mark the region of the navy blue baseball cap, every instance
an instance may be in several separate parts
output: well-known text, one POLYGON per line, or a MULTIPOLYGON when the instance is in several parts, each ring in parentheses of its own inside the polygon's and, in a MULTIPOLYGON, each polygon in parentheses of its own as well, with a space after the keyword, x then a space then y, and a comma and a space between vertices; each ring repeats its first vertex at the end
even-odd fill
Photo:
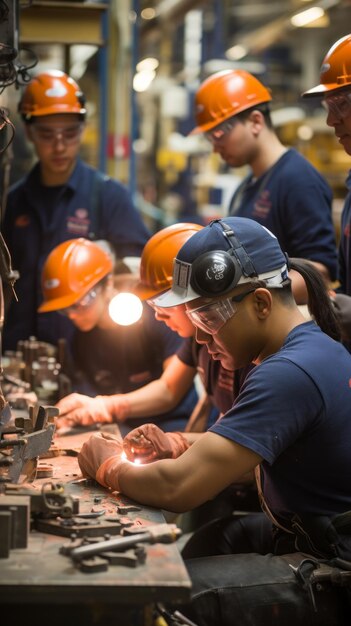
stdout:
POLYGON ((176 306, 206 295, 198 286, 201 282, 205 282, 210 293, 209 297, 218 297, 232 290, 238 285, 250 282, 254 280, 264 280, 268 288, 281 287, 288 277, 288 259, 272 232, 254 220, 240 217, 229 217, 219 220, 215 220, 191 237, 182 247, 174 260, 172 288, 152 299, 152 303, 157 306, 166 308, 176 306), (223 277, 230 275, 230 281, 226 283, 223 277))

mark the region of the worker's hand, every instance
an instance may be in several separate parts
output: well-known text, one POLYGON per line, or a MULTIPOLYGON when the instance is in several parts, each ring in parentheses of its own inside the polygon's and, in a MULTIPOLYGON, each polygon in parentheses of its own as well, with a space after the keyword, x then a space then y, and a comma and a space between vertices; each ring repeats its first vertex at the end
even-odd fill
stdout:
POLYGON ((121 455, 123 452, 123 444, 120 438, 111 434, 112 433, 98 432, 100 433, 95 433, 84 443, 78 456, 78 463, 83 475, 94 479, 99 468, 106 459, 113 457, 120 459, 121 455))
POLYGON ((145 424, 129 432, 123 440, 123 447, 127 458, 131 461, 139 460, 142 463, 149 463, 158 459, 171 458, 176 458, 182 454, 189 446, 189 444, 184 436, 179 432, 164 432, 154 424, 145 424))
POLYGON ((342 339, 346 341, 351 341, 351 297, 347 295, 339 293, 332 294, 332 299, 336 312, 341 329, 342 339))
POLYGON ((56 405, 59 410, 59 415, 56 423, 57 433, 59 434, 60 430, 78 425, 86 426, 98 423, 108 423, 114 421, 105 403, 105 396, 97 396, 94 398, 77 393, 73 393, 61 399, 56 405))
POLYGON ((78 463, 83 476, 94 478, 102 485, 113 489, 119 491, 119 476, 123 466, 125 470, 129 464, 125 459, 123 453, 123 447, 121 439, 109 433, 100 432, 92 435, 87 442, 84 443, 78 456, 78 463))

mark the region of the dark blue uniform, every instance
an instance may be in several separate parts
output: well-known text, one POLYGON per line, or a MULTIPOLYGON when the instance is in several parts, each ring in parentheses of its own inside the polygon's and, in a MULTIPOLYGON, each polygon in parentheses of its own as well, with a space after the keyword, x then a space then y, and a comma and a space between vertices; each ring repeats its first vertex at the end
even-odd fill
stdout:
POLYGON ((239 395, 231 410, 210 429, 252 450, 261 456, 265 498, 273 512, 282 519, 290 519, 294 513, 332 516, 351 509, 351 452, 349 444, 351 433, 350 413, 351 409, 351 356, 340 343, 334 341, 320 330, 314 322, 306 322, 293 329, 278 352, 267 358, 247 376, 239 395))
POLYGON ((339 278, 342 292, 350 296, 351 296, 351 252, 350 243, 351 221, 351 171, 350 171, 347 178, 346 183, 348 190, 349 190, 345 200, 344 206, 341 219, 341 230, 339 250, 339 278))
MULTIPOLYGON (((163 362, 175 353, 183 341, 176 333, 172 331, 162 322, 156 320, 153 311, 148 305, 144 305, 143 315, 139 322, 129 327, 116 326, 111 329, 103 329, 96 327, 88 332, 75 331, 73 342, 74 365, 77 379, 73 381, 75 390, 90 395, 106 395, 131 392, 161 377, 163 370, 163 362)), ((198 398, 193 385, 189 391, 172 411, 152 417, 128 419, 119 425, 123 436, 132 429, 146 422, 155 422, 163 431, 183 430, 198 398)))
MULTIPOLYGON (((318 559, 340 557, 349 561, 351 552, 350 527, 340 515, 351 509, 351 451, 349 443, 351 435, 350 411, 351 407, 351 357, 341 344, 328 337, 311 321, 293 328, 278 352, 268 357, 248 374, 234 405, 210 430, 255 452, 263 458, 261 465, 261 481, 265 501, 277 522, 273 529, 271 520, 262 513, 240 517, 218 519, 200 531, 202 552, 207 558, 192 558, 187 563, 192 582, 192 607, 182 611, 200 626, 215 624, 218 614, 222 626, 232 626, 234 614, 237 624, 283 624, 293 626, 298 618, 301 624, 310 624, 314 614, 318 616, 316 623, 325 626, 349 623, 350 611, 347 607, 345 593, 332 584, 323 585, 314 595, 316 609, 312 607, 311 598, 306 589, 311 571, 302 570, 306 577, 296 575, 298 566, 306 560, 311 564, 310 555, 318 559)), ((193 541, 191 557, 199 557, 198 544, 193 541)))
POLYGON ((12 187, 9 193, 2 232, 11 254, 13 268, 19 271, 20 277, 16 284, 18 303, 13 300, 6 316, 3 337, 3 349, 15 349, 18 340, 34 335, 40 340, 55 344, 60 337, 66 337, 70 342, 73 332, 73 323, 56 313, 38 314, 36 309, 42 301, 41 286, 41 273, 44 262, 52 249, 64 241, 78 237, 93 239, 105 239, 111 243, 119 259, 128 256, 140 256, 149 234, 139 214, 133 205, 128 190, 118 182, 107 177, 104 181, 101 174, 97 177, 96 170, 79 160, 67 184, 57 187, 46 187, 40 183, 40 168, 38 163, 27 176, 12 187))
POLYGON ((331 215, 332 192, 326 181, 310 163, 294 149, 288 149, 270 169, 257 179, 251 175, 247 177, 235 192, 229 208, 230 215, 251 218, 268 228, 277 238, 282 249, 291 257, 303 258, 323 264, 328 268, 331 280, 337 280, 337 254, 334 228, 331 215))

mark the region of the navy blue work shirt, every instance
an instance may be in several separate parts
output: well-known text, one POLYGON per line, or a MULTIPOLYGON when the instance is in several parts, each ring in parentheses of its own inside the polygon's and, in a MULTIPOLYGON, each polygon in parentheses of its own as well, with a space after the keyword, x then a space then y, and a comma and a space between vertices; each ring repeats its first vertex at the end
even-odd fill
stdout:
POLYGON ((345 199, 344 205, 341 218, 341 228, 339 250, 339 278, 342 292, 350 296, 351 296, 351 248, 350 244, 351 222, 351 171, 350 169, 346 182, 348 193, 345 199))
POLYGON ((64 185, 57 187, 42 186, 40 178, 40 165, 36 164, 29 174, 10 189, 8 197, 2 232, 11 254, 13 268, 19 271, 20 277, 15 286, 18 302, 13 299, 6 313, 3 337, 3 349, 15 349, 18 341, 24 340, 33 334, 40 340, 56 345, 58 339, 64 337, 70 344, 74 328, 70 320, 55 313, 37 313, 37 308, 42 303, 41 274, 43 265, 49 253, 59 244, 69 239, 81 237, 92 239, 105 239, 111 243, 118 259, 127 256, 140 256, 143 248, 150 235, 131 199, 129 191, 121 183, 108 177, 100 184, 97 192, 97 182, 96 170, 79 159, 68 182, 64 185))
MULTIPOLYGON (((90 395, 107 395, 132 392, 161 377, 165 360, 174 355, 184 341, 161 321, 156 321, 153 310, 145 303, 142 317, 136 324, 124 327, 117 325, 109 329, 95 328, 88 332, 76 330, 73 342, 74 369, 76 374, 73 384, 73 390, 90 395)), ((165 431, 183 431, 198 398, 193 384, 189 390, 172 410, 165 413, 147 417, 137 417, 128 419, 119 425, 123 437, 132 429, 146 423, 155 423, 165 431)))
POLYGON ((332 281, 337 279, 337 251, 334 226, 332 220, 332 192, 326 181, 311 163, 294 149, 288 149, 270 169, 257 179, 251 175, 247 177, 234 193, 229 209, 229 214, 255 220, 270 230, 277 238, 283 251, 291 257, 302 258, 324 264, 328 270, 332 281))

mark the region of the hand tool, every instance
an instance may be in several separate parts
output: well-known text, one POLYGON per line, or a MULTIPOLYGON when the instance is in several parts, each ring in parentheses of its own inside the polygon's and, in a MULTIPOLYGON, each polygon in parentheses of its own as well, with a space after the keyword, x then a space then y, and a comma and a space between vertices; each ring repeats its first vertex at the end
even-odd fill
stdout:
POLYGON ((181 530, 173 524, 158 524, 153 526, 145 527, 145 531, 129 536, 114 538, 89 545, 85 545, 73 549, 70 554, 73 560, 79 561, 88 557, 98 555, 107 551, 123 551, 136 545, 136 544, 145 542, 150 543, 173 543, 181 534, 181 530))

